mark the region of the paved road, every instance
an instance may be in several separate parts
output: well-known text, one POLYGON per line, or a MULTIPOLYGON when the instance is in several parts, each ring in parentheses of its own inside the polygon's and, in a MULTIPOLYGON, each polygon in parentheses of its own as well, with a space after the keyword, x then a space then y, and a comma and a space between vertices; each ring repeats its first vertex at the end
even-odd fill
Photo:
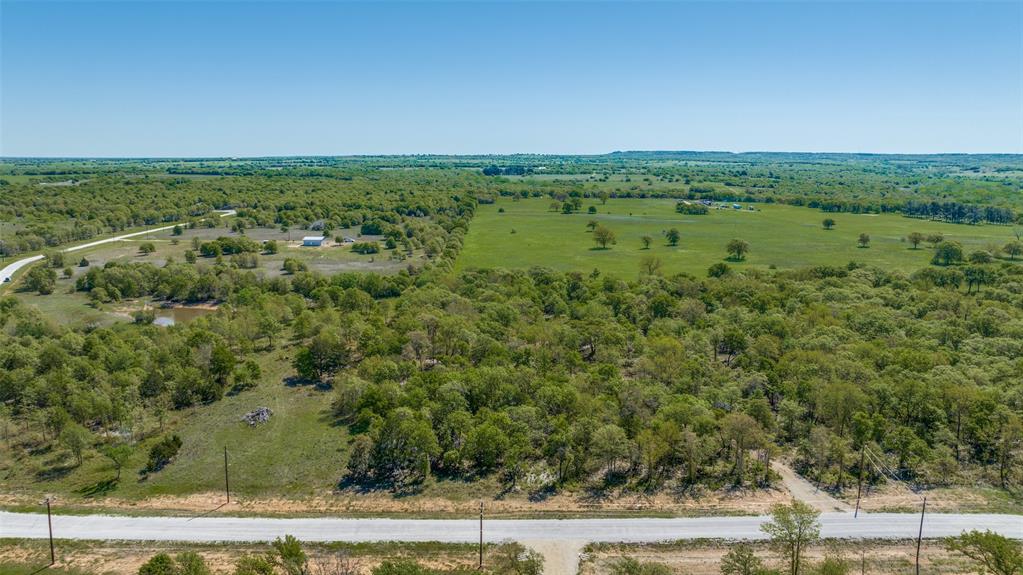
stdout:
MULTIPOLYGON (((62 516, 53 517, 54 536, 60 538, 102 540, 146 540, 202 542, 223 541, 266 541, 288 533, 307 541, 348 541, 352 542, 397 541, 478 542, 480 524, 475 520, 349 519, 329 518, 260 518, 204 517, 191 519, 180 517, 62 516)), ((765 535, 758 529, 767 517, 665 518, 543 520, 489 520, 484 523, 485 540, 493 542, 507 540, 528 541, 650 542, 702 538, 762 539, 765 535)), ((862 513, 855 520, 851 514, 830 512, 821 514, 822 536, 837 538, 916 538, 920 517, 914 514, 862 513)), ((990 529, 1012 538, 1023 539, 1023 516, 987 514, 927 514, 924 527, 924 537, 950 536, 969 529, 990 529)), ((0 512, 0 537, 42 538, 47 536, 46 515, 0 512)))
MULTIPOLYGON (((172 229, 176 224, 172 225, 140 231, 109 238, 98 240, 83 244, 73 246, 60 250, 66 252, 72 252, 93 247, 104 244, 123 240, 151 233, 172 229)), ((10 278, 21 268, 32 263, 43 259, 44 255, 36 255, 18 260, 0 269, 0 283, 6 282, 10 278)), ((226 210, 218 212, 219 217, 224 217, 236 214, 236 210, 226 210)))

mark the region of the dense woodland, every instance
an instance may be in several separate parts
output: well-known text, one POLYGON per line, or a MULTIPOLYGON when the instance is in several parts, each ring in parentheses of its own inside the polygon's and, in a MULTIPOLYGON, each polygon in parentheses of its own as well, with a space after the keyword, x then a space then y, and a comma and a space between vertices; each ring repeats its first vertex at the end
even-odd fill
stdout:
MULTIPOLYGON (((222 303, 218 313, 167 329, 140 322, 98 326, 60 326, 11 296, 0 300, 0 400, 5 414, 80 462, 84 451, 97 450, 116 461, 116 446, 154 435, 151 416, 220 400, 225 393, 244 393, 262 377, 256 358, 274 348, 292 349, 294 378, 333 389, 324 409, 353 439, 337 474, 339 483, 413 491, 431 476, 473 478, 496 474, 512 488, 529 472, 547 477, 551 489, 581 484, 632 484, 648 489, 769 485, 769 460, 791 452, 804 473, 837 490, 854 484, 861 473, 872 483, 898 479, 922 486, 987 484, 1015 490, 1023 481, 1023 268, 1008 260, 928 267, 910 275, 854 264, 772 272, 740 271, 718 263, 706 276, 663 276, 650 267, 628 282, 599 273, 562 273, 544 269, 451 271, 478 199, 506 192, 511 183, 462 170, 386 171, 332 177, 244 176, 196 180, 103 177, 29 201, 24 193, 3 194, 2 208, 20 214, 28 229, 66 229, 60 220, 72 215, 113 228, 146 221, 184 221, 212 208, 238 208, 234 239, 254 226, 367 225, 401 245, 430 246, 428 264, 392 275, 295 273, 272 279, 212 255, 193 263, 107 265, 89 270, 74 286, 100 303, 150 296, 159 300, 222 303)), ((161 436, 148 473, 173 460, 174 437, 161 436)), ((37 449, 36 434, 26 434, 17 449, 37 449)))

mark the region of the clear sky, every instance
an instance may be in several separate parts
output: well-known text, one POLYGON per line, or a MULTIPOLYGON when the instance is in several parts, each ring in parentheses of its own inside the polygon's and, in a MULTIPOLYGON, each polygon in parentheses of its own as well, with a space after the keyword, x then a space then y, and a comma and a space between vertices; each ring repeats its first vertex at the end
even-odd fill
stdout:
POLYGON ((354 3, 350 2, 58 2, 0 0, 0 156, 220 156, 427 153, 595 153, 639 149, 908 152, 1023 152, 1023 2, 689 2, 354 3))

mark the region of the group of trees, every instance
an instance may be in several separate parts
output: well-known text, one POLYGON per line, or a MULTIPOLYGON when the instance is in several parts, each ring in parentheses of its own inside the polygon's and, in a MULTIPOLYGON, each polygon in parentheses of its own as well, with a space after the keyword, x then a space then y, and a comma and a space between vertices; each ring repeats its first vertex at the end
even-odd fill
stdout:
MULTIPOLYGON (((704 277, 663 274, 658 259, 644 259, 641 277, 628 281, 599 273, 558 272, 546 269, 453 271, 478 195, 523 191, 508 181, 450 170, 390 171, 339 170, 336 174, 236 176, 174 183, 175 205, 238 206, 242 228, 211 242, 221 253, 258 247, 241 232, 253 226, 303 225, 321 219, 400 242, 420 242, 430 263, 391 275, 341 273, 328 277, 291 265, 290 275, 271 277, 215 261, 91 265, 74 283, 97 303, 143 297, 172 302, 218 302, 223 310, 169 330, 148 325, 58 326, 15 297, 0 299, 0 401, 23 428, 39 430, 14 449, 36 450, 40 443, 64 446, 70 459, 108 450, 112 437, 133 436, 167 411, 216 401, 233 388, 242 392, 260 378, 255 360, 272 347, 288 346, 295 375, 334 388, 331 411, 353 438, 340 474, 346 482, 397 488, 416 487, 435 474, 461 478, 493 475, 515 486, 528 474, 552 478, 549 487, 626 482, 652 488, 771 484, 770 460, 784 450, 795 452, 800 470, 835 490, 849 486, 862 471, 869 483, 885 480, 871 469, 859 470, 857 454, 870 449, 904 480, 935 486, 967 481, 1007 487, 1020 484, 1023 336, 1023 270, 1011 262, 969 260, 969 266, 938 266, 910 274, 850 264, 765 273, 716 263, 704 277)), ((141 205, 164 205, 146 194, 169 193, 162 178, 127 194, 141 205)), ((731 260, 743 260, 751 245, 736 238, 725 246, 731 260)), ((54 265, 41 266, 32 286, 52 289, 54 265)), ((581 193, 558 203, 576 209, 581 193)), ((936 254, 946 254, 943 237, 932 243, 936 254)), ((678 230, 668 230, 668 244, 679 242, 678 230)))
MULTIPOLYGON (((765 484, 772 481, 768 461, 781 449, 795 449, 801 470, 825 484, 843 489, 859 476, 856 453, 865 447, 883 456, 904 480, 945 485, 969 478, 1006 486, 1020 482, 1022 392, 1016 364, 1023 356, 1023 316, 1015 286, 1022 276, 1015 264, 985 264, 988 275, 979 287, 944 277, 945 268, 928 268, 911 276, 868 267, 818 267, 786 272, 712 270, 709 277, 663 276, 654 261, 637 281, 546 270, 465 272, 438 283, 420 275, 339 274, 328 278, 307 272, 270 279, 232 269, 187 274, 192 266, 110 265, 83 273, 81 289, 172 298, 210 288, 230 309, 169 330, 154 327, 56 328, 12 297, 0 301, 0 398, 20 420, 55 421, 46 435, 56 441, 68 421, 92 432, 85 449, 102 446, 103 431, 131 428, 139 413, 216 401, 228 388, 252 384, 251 357, 269 346, 295 345, 295 372, 335 387, 334 413, 354 434, 345 474, 349 481, 414 486, 433 474, 479 476, 497 472, 514 484, 531 468, 548 467, 559 485, 621 477, 649 485, 765 484)), ((884 480, 867 468, 868 482, 884 480)))
POLYGON ((904 215, 957 223, 976 224, 980 223, 1011 224, 1016 221, 1016 216, 1010 208, 988 205, 964 204, 959 202, 919 201, 912 200, 905 203, 902 209, 904 215))

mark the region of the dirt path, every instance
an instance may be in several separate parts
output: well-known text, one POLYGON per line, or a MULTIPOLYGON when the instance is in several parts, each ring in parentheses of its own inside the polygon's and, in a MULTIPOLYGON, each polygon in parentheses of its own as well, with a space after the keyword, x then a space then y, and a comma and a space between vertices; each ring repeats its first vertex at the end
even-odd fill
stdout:
POLYGON ((854 511, 851 506, 831 496, 824 491, 820 490, 813 484, 798 474, 789 467, 775 459, 772 463, 772 469, 780 475, 784 484, 794 498, 810 505, 821 512, 830 512, 834 511, 849 512, 854 511))
POLYGON ((579 569, 580 555, 586 544, 586 541, 577 541, 523 540, 522 544, 544 556, 544 575, 577 575, 579 569))

